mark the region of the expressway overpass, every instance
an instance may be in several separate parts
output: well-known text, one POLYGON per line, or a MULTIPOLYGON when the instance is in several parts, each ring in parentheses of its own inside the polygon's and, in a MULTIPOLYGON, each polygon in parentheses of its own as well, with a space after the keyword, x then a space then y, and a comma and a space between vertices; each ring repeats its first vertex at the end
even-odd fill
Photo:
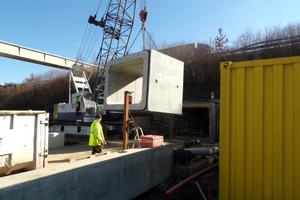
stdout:
POLYGON ((83 62, 79 62, 73 59, 67 58, 60 56, 52 54, 22 46, 6 42, 0 40, 0 56, 23 61, 43 65, 60 69, 68 70, 72 69, 73 65, 75 64, 85 68, 89 68, 92 69, 98 66, 88 63, 83 62))

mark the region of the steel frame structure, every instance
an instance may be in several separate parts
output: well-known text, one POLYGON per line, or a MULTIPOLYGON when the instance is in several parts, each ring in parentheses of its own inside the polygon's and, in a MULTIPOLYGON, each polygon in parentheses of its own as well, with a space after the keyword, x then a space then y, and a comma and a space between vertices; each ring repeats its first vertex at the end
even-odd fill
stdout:
POLYGON ((103 104, 103 100, 104 84, 105 80, 104 73, 106 65, 108 61, 126 55, 127 53, 128 46, 134 23, 135 14, 136 6, 136 0, 110 0, 104 20, 105 24, 103 28, 103 33, 100 50, 97 56, 97 61, 99 66, 97 71, 97 75, 96 86, 94 94, 94 99, 98 104, 103 104))

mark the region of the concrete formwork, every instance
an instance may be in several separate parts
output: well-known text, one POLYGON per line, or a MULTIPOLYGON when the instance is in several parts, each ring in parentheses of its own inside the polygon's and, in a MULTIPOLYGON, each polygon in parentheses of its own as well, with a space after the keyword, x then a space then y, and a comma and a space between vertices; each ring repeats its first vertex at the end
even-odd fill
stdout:
POLYGON ((41 199, 45 200, 62 199, 115 199, 131 199, 159 184, 170 176, 172 167, 172 157, 173 151, 171 145, 166 145, 161 147, 152 149, 129 149, 127 153, 113 153, 62 165, 56 165, 52 168, 42 169, 4 177, 0 179, 0 199, 12 200, 27 199, 41 199))

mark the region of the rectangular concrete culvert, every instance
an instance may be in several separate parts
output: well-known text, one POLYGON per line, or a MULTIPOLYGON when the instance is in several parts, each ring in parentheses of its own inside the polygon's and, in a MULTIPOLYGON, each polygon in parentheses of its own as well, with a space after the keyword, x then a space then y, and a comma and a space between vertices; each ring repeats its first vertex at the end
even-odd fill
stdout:
POLYGON ((116 59, 108 63, 105 75, 106 79, 105 85, 104 100, 105 98, 104 107, 107 110, 123 110, 124 98, 124 91, 132 91, 133 101, 129 108, 131 111, 140 111, 155 112, 177 114, 182 114, 183 82, 184 64, 183 62, 154 50, 149 50, 116 59))

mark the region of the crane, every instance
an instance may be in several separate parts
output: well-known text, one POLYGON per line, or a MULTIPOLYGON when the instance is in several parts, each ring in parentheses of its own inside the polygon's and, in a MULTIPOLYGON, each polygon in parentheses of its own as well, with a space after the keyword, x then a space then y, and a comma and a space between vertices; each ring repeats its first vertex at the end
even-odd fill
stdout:
POLYGON ((109 0, 107 7, 104 14, 99 21, 97 19, 97 12, 98 12, 102 2, 101 0, 95 15, 88 18, 88 23, 100 28, 104 30, 103 31, 100 48, 96 58, 96 62, 99 67, 97 69, 97 75, 96 84, 93 97, 93 100, 99 104, 103 104, 104 88, 104 84, 105 80, 104 73, 106 66, 107 62, 113 59, 127 55, 128 55, 129 51, 139 35, 142 31, 143 43, 143 50, 145 50, 145 35, 147 34, 153 44, 157 48, 153 40, 149 34, 146 29, 146 25, 147 17, 148 13, 146 4, 146 0, 143 1, 143 8, 139 14, 140 20, 142 24, 141 28, 131 45, 129 45, 134 25, 136 8, 137 0, 109 0))
MULTIPOLYGON (((140 33, 142 32, 143 42, 143 50, 145 50, 145 34, 147 33, 155 47, 156 46, 150 35, 146 30, 146 23, 148 12, 146 6, 146 0, 143 1, 143 9, 140 11, 139 16, 142 23, 141 28, 131 45, 129 45, 134 25, 137 1, 138 0, 108 0, 108 3, 105 7, 104 12, 102 16, 97 16, 100 9, 102 5, 102 0, 100 2, 95 14, 89 16, 88 20, 88 24, 92 25, 98 29, 102 30, 101 44, 96 57, 95 61, 98 67, 95 71, 96 75, 96 82, 94 91, 93 95, 93 99, 98 105, 102 105, 104 100, 103 98, 104 94, 104 83, 105 81, 104 72, 108 61, 120 57, 127 55, 133 44, 136 40, 140 33)), ((92 36, 90 40, 89 44, 95 45, 97 39, 92 36)), ((90 52, 89 48, 87 51, 90 52)), ((78 56, 79 61, 80 56, 78 56)))
POLYGON ((75 93, 71 95, 71 85, 69 88, 69 103, 66 105, 61 105, 58 110, 59 113, 66 113, 65 116, 77 116, 70 118, 71 117, 63 118, 63 120, 68 120, 85 121, 85 119, 92 119, 95 113, 105 113, 103 108, 104 98, 104 86, 105 80, 104 73, 106 68, 107 62, 113 59, 121 57, 129 54, 129 51, 140 33, 143 32, 143 48, 145 51, 145 34, 147 33, 153 43, 154 43, 148 32, 146 30, 146 21, 148 12, 146 8, 146 0, 144 0, 143 9, 140 11, 139 16, 142 23, 142 27, 133 41, 131 45, 130 44, 131 36, 133 31, 135 19, 137 0, 107 0, 107 4, 103 6, 103 0, 101 0, 95 14, 89 16, 87 25, 78 53, 77 58, 78 62, 87 61, 91 53, 95 53, 93 49, 100 39, 100 48, 97 50, 94 62, 97 66, 88 77, 81 66, 75 64, 70 74, 70 85, 73 83, 75 89, 75 93), (92 92, 89 81, 93 73, 96 75, 96 81, 94 91, 92 92), (98 14, 100 10, 103 11, 102 15, 98 14), (85 48, 86 52, 83 52, 85 48))
MULTIPOLYGON (((94 54, 93 49, 101 37, 100 47, 93 61, 97 66, 88 77, 81 65, 75 64, 70 72, 69 91, 69 103, 65 105, 58 105, 58 113, 67 113, 65 117, 60 117, 60 120, 66 120, 87 121, 91 120, 96 113, 104 113, 103 105, 104 87, 105 80, 104 73, 107 62, 113 59, 124 56, 128 53, 128 46, 133 28, 134 23, 137 0, 108 0, 106 5, 102 4, 103 0, 101 0, 95 14, 89 16, 87 26, 78 52, 77 59, 78 63, 83 60, 89 58, 90 54, 94 54), (96 74, 96 83, 93 93, 89 84, 89 80, 93 74, 96 74), (75 93, 71 94, 71 85, 74 85, 75 93), (104 12, 100 16, 100 10, 104 12)), ((63 114, 58 115, 63 116, 63 114)))
POLYGON ((98 21, 96 20, 97 14, 90 16, 88 22, 103 29, 103 34, 100 49, 96 58, 98 66, 97 73, 96 85, 94 93, 94 101, 99 104, 103 104, 103 99, 104 83, 105 79, 104 74, 105 68, 108 61, 125 55, 128 53, 127 51, 134 23, 136 7, 136 0, 109 0, 105 15, 98 21))
POLYGON ((57 111, 58 121, 65 121, 88 122, 92 120, 95 113, 104 113, 103 105, 104 99, 104 87, 105 79, 104 74, 107 62, 113 59, 121 57, 128 54, 130 47, 130 40, 134 26, 137 0, 106 0, 107 4, 103 5, 103 0, 101 0, 94 15, 89 16, 87 25, 80 46, 76 60, 79 62, 88 61, 90 55, 95 54, 94 62, 97 66, 87 77, 83 69, 80 65, 74 65, 72 71, 70 72, 69 103, 59 103, 57 111), (89 81, 93 73, 96 75, 96 84, 93 92, 92 92, 89 81), (73 83, 75 89, 75 93, 71 94, 71 84, 73 83), (95 46, 100 43, 100 48, 94 50, 95 46))

